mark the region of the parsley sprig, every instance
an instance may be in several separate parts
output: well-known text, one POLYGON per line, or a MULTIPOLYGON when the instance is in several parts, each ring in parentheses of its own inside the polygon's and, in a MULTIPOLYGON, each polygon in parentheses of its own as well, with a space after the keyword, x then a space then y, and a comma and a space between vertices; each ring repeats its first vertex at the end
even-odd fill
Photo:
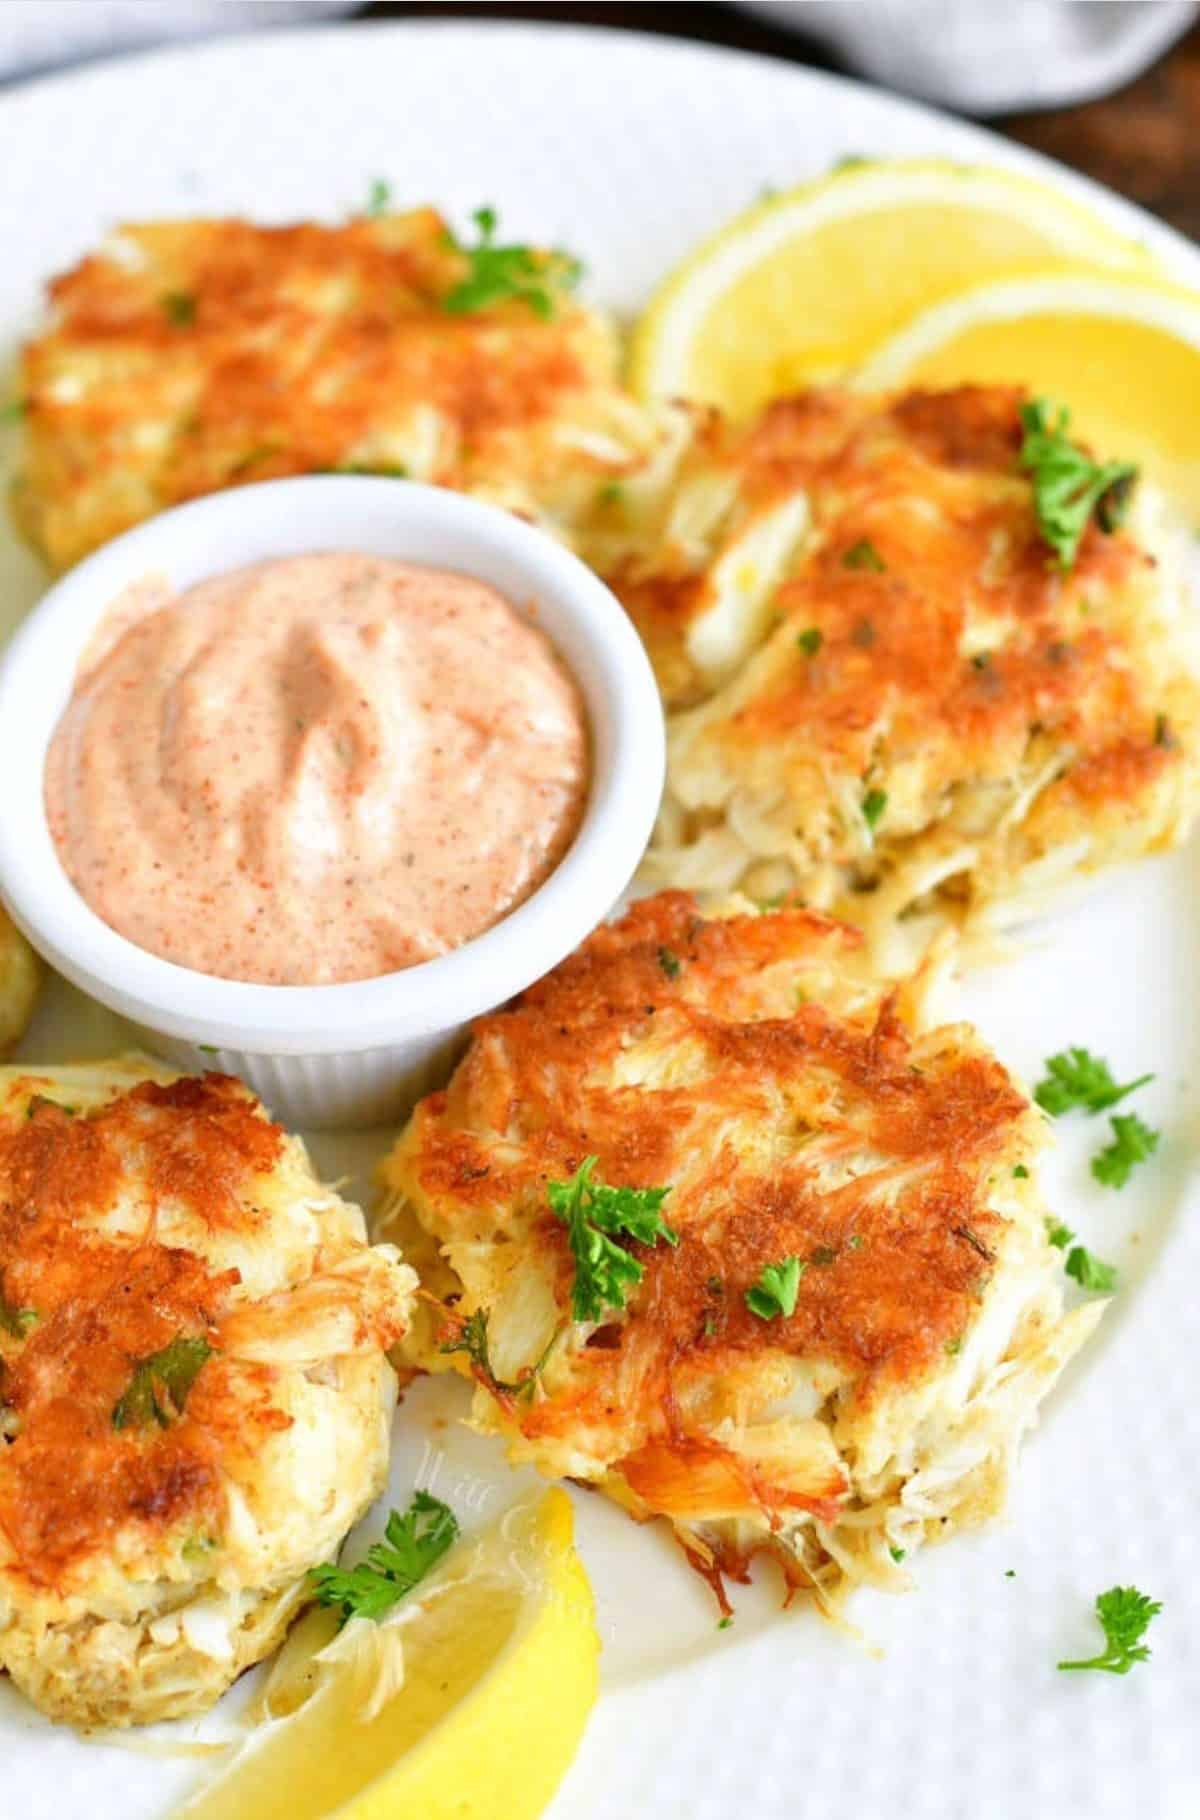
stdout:
POLYGON ((1105 1649, 1091 1658, 1059 1661, 1057 1667, 1062 1671, 1098 1670, 1121 1675, 1127 1674, 1135 1664, 1149 1659, 1151 1652, 1141 1640, 1153 1618, 1161 1611, 1162 1606, 1134 1587, 1115 1586, 1097 1596, 1094 1609, 1105 1636, 1105 1649))
POLYGON ((485 206, 473 212, 472 220, 478 231, 478 239, 473 246, 460 241, 451 233, 448 237, 450 246, 468 261, 467 275, 442 298, 442 306, 449 314, 471 314, 508 299, 520 300, 541 320, 551 319, 562 292, 572 289, 582 276, 583 268, 578 260, 560 249, 544 252, 522 244, 497 244, 495 238, 498 220, 495 210, 485 206))
POLYGON ((490 1314, 488 1309, 480 1307, 464 1318, 458 1316, 459 1324, 451 1338, 442 1342, 439 1349, 442 1354, 464 1353, 477 1373, 482 1377, 488 1388, 500 1396, 518 1396, 531 1392, 559 1335, 560 1329, 555 1330, 539 1358, 532 1367, 526 1368, 515 1381, 499 1380, 491 1361, 488 1330, 490 1314))
POLYGON ((148 1426, 152 1421, 164 1428, 180 1415, 199 1372, 214 1350, 203 1337, 179 1335, 165 1347, 136 1364, 129 1386, 113 1408, 112 1423, 118 1430, 133 1426, 148 1426))
POLYGON ((1150 1157, 1159 1143, 1159 1132, 1145 1125, 1135 1114, 1114 1116, 1109 1120, 1113 1136, 1112 1141, 1091 1159, 1091 1173, 1096 1180, 1115 1189, 1122 1189, 1128 1181, 1133 1168, 1150 1157))
POLYGON ((515 1390, 519 1386, 506 1384, 499 1380, 491 1365, 488 1336, 489 1311, 481 1306, 465 1318, 453 1333, 453 1337, 440 1343, 439 1351, 444 1354, 464 1353, 475 1369, 482 1374, 495 1389, 503 1391, 515 1390))
POLYGON ((1041 1108, 1054 1117, 1077 1108, 1093 1114, 1105 1111, 1154 1078, 1153 1074, 1147 1073, 1127 1084, 1117 1085, 1104 1059, 1093 1057, 1085 1047, 1076 1046, 1048 1058, 1045 1076, 1035 1089, 1034 1097, 1041 1108))
MULTIPOLYGON (((1109 1109, 1154 1078, 1149 1072, 1122 1086, 1115 1082, 1106 1062, 1078 1046, 1048 1058, 1046 1075, 1035 1089, 1034 1096, 1039 1106, 1055 1117, 1075 1108, 1093 1115, 1109 1109)), ((1091 1159, 1091 1172, 1096 1180, 1115 1189, 1124 1188, 1135 1166, 1148 1159, 1158 1147, 1159 1134, 1134 1114, 1113 1116, 1110 1120, 1112 1141, 1091 1159)))
POLYGON ((1110 534, 1123 522, 1138 472, 1134 464, 1116 461, 1099 465, 1067 435, 1070 417, 1065 407, 1056 408, 1043 398, 1023 404, 1020 415, 1024 434, 1019 457, 1021 467, 1031 475, 1039 531, 1056 556, 1060 570, 1070 572, 1088 523, 1094 515, 1102 531, 1110 534))
POLYGON ((593 1179, 597 1156, 586 1157, 568 1182, 547 1182, 547 1196, 551 1209, 567 1228, 568 1240, 576 1264, 572 1295, 572 1314, 575 1321, 598 1321, 606 1310, 625 1308, 627 1292, 641 1282, 645 1266, 611 1236, 618 1235, 652 1247, 660 1239, 678 1245, 680 1236, 662 1220, 660 1209, 671 1187, 638 1188, 614 1187, 593 1179))
POLYGON ((378 1621, 408 1592, 423 1579, 459 1536, 459 1523, 449 1506, 426 1491, 418 1491, 404 1515, 393 1509, 387 1521, 384 1540, 371 1546, 364 1561, 349 1570, 329 1562, 310 1569, 310 1578, 318 1604, 340 1608, 340 1623, 356 1616, 378 1621))

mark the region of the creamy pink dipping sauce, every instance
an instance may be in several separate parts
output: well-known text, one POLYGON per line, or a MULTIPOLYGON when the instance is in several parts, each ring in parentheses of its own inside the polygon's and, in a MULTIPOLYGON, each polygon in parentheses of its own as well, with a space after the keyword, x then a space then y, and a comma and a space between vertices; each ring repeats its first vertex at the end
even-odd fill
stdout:
POLYGON ((250 982, 312 985, 375 977, 446 953, 492 926, 532 893, 562 858, 581 820, 588 782, 588 735, 580 693, 547 639, 495 590, 469 577, 364 555, 335 553, 268 561, 216 577, 173 597, 165 585, 141 584, 109 611, 47 753, 45 796, 51 831, 66 871, 91 907, 119 933, 153 953, 200 972, 250 982))

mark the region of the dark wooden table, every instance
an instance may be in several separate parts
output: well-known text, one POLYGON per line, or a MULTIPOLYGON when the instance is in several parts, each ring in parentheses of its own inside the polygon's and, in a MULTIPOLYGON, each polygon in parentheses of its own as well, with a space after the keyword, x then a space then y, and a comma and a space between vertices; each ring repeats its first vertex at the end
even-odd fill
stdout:
MULTIPOLYGON (((1110 97, 1086 105, 990 120, 985 124, 1092 176, 1156 214, 1200 242, 1200 29, 1198 25, 1143 77, 1110 97)), ((723 44, 821 68, 841 67, 818 43, 762 23, 732 6, 679 4, 380 4, 365 7, 363 17, 445 16, 504 17, 624 27, 723 44)))

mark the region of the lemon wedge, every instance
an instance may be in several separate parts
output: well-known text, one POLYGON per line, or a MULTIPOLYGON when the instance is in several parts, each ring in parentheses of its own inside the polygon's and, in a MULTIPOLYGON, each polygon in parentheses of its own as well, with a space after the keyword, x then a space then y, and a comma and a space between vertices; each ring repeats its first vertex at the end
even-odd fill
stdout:
POLYGON ((800 188, 761 200, 701 246, 658 289, 634 334, 630 371, 631 388, 642 398, 681 396, 719 405, 736 415, 749 415, 770 398, 847 373, 910 318, 967 286, 1028 269, 1157 271, 1153 257, 1065 195, 1035 180, 1005 170, 959 166, 941 161, 854 162, 800 188))
POLYGON ((1121 274, 1069 275, 1045 271, 970 289, 919 314, 865 363, 856 382, 866 389, 953 384, 963 380, 1020 383, 1071 407, 1073 429, 1105 456, 1135 460, 1188 510, 1193 524, 1200 524, 1200 294, 1163 281, 1121 274))
POLYGON ((459 1544, 444 1566, 379 1624, 354 1618, 339 1635, 332 1612, 315 1608, 292 1630, 262 1699, 262 1721, 225 1769, 178 1812, 176 1820, 406 1820, 531 1820, 543 1811, 572 1758, 596 1696, 598 1646, 591 1589, 574 1547, 572 1506, 565 1492, 555 1489, 516 1506, 479 1539, 459 1544))
POLYGON ((19 1038, 29 1021, 40 983, 39 965, 31 948, 0 907, 0 1057, 19 1038))

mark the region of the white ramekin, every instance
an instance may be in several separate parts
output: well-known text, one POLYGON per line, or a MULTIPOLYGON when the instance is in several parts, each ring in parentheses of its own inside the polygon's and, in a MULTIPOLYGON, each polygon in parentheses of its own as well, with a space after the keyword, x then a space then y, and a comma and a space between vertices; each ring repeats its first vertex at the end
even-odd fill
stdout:
POLYGON ((14 636, 0 663, 0 888, 13 918, 54 968, 87 993, 132 1022, 145 1044, 186 1068, 217 1068, 243 1076, 282 1121, 312 1128, 361 1126, 397 1116, 444 1071, 467 1022, 512 996, 557 963, 604 917, 624 890, 644 850, 658 806, 665 769, 661 705, 643 647, 612 594, 581 562, 547 536, 505 512, 450 492, 386 477, 316 476, 262 483, 209 496, 165 513, 115 540, 58 581, 14 636), (583 822, 571 849, 544 885, 498 925, 447 956, 375 979, 314 987, 267 986, 215 978, 158 958, 116 933, 83 901, 58 860, 44 809, 43 772, 47 746, 72 690, 77 666, 99 620, 126 585, 150 573, 164 574, 176 589, 255 560, 323 549, 367 552, 464 572, 495 586, 544 629, 580 683, 590 720, 593 776, 583 822))

